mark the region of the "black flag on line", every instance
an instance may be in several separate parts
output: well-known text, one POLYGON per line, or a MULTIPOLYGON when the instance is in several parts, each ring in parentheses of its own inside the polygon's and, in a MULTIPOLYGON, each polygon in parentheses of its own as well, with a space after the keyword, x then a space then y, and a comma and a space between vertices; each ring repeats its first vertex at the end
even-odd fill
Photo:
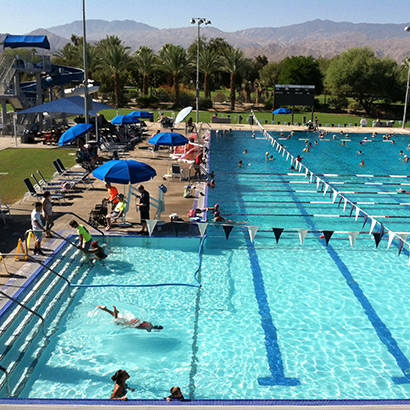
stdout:
POLYGON ((334 232, 335 231, 323 231, 323 234, 325 238, 326 244, 327 246, 328 244, 330 239, 334 232))
POLYGON ((229 238, 230 234, 233 229, 233 226, 231 225, 223 225, 223 227, 227 241, 229 238))
POLYGON ((284 230, 284 228, 272 228, 273 231, 275 236, 276 242, 277 243, 278 243, 281 235, 284 230))
POLYGON ((373 232, 373 235, 375 240, 376 248, 377 248, 382 238, 382 233, 380 232, 373 232))

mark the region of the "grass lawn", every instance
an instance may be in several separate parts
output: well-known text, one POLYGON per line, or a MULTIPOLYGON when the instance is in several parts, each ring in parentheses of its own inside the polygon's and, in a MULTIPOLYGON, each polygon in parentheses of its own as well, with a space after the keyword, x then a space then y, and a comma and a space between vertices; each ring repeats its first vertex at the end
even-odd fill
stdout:
POLYGON ((3 202, 10 204, 22 198, 27 190, 23 180, 39 169, 48 180, 51 177, 55 170, 51 162, 59 157, 67 168, 75 165, 75 155, 70 155, 76 151, 71 149, 52 149, 30 148, 10 148, 5 150, 0 151, 0 172, 8 172, 8 175, 0 175, 0 197, 3 202))
MULTIPOLYGON (((363 117, 344 114, 324 113, 316 112, 313 115, 318 117, 319 122, 322 126, 334 124, 334 126, 338 126, 339 123, 342 126, 351 124, 353 126, 355 124, 359 125, 360 119, 363 117)), ((232 112, 234 113, 224 112, 217 115, 226 117, 230 115, 233 124, 237 124, 239 115, 243 118, 242 123, 246 123, 250 112, 232 112)), ((271 112, 257 112, 256 114, 261 123, 266 123, 271 124, 272 118, 271 112)), ((282 114, 280 115, 275 115, 275 124, 287 122, 289 124, 291 120, 291 114, 282 114)), ((303 122, 304 115, 308 121, 311 117, 311 112, 307 112, 305 113, 295 113, 294 118, 294 122, 299 123, 303 122)), ((199 116, 201 122, 210 122, 211 116, 215 114, 214 112, 200 111, 199 116)), ((107 120, 111 120, 116 114, 116 110, 106 110, 102 112, 107 120)), ((154 121, 158 121, 159 110, 147 109, 146 110, 154 113, 154 121)), ((175 117, 178 111, 163 111, 166 115, 175 117)), ((119 114, 127 114, 133 110, 130 109, 119 109, 119 114)), ((366 117, 369 126, 371 126, 372 122, 375 118, 366 117)), ((195 122, 196 114, 194 109, 190 116, 195 122)), ((397 120, 394 125, 396 128, 401 126, 397 120)))

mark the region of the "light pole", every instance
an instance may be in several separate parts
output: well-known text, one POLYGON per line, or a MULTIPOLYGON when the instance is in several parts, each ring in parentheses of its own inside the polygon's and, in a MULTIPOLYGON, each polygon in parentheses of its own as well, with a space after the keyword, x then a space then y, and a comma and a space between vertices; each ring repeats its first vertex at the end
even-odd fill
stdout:
MULTIPOLYGON (((404 111, 403 115, 402 128, 405 128, 406 119, 407 113, 408 97, 410 78, 410 65, 409 63, 408 72, 407 81, 405 99, 404 111)), ((404 29, 405 31, 410 32, 410 26, 406 26, 404 29)))
MULTIPOLYGON (((84 109, 85 123, 89 123, 88 102, 88 73, 87 56, 87 52, 86 29, 85 6, 85 0, 83 0, 82 3, 82 11, 83 17, 82 21, 83 29, 83 54, 84 76, 84 109)), ((88 133, 87 135, 87 140, 88 138, 88 133)))
POLYGON ((199 122, 199 72, 200 50, 200 28, 201 24, 209 25, 211 22, 209 19, 196 17, 197 18, 191 18, 190 24, 197 24, 197 59, 196 80, 196 124, 200 123, 199 122))

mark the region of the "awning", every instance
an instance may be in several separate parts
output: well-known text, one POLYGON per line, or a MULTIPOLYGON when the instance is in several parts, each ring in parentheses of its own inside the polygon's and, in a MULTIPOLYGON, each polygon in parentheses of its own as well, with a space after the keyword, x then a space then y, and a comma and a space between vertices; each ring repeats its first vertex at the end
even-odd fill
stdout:
MULTIPOLYGON (((23 110, 19 111, 18 114, 37 113, 59 113, 76 114, 80 115, 84 114, 84 98, 77 96, 62 98, 57 100, 23 110)), ((99 111, 107 109, 114 109, 113 107, 100 103, 92 101, 89 111, 90 115, 96 115, 99 111)))
POLYGON ((47 36, 43 35, 42 36, 28 35, 7 35, 4 41, 4 48, 8 47, 11 48, 39 48, 50 49, 50 45, 47 36))

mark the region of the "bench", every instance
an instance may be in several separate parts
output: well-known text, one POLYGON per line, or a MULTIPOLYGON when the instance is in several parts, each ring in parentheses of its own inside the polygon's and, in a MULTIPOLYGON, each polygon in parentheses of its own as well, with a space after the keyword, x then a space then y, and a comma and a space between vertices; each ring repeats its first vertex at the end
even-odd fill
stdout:
POLYGON ((223 123, 230 124, 231 122, 231 118, 223 117, 211 117, 211 123, 217 123, 221 124, 223 123))

